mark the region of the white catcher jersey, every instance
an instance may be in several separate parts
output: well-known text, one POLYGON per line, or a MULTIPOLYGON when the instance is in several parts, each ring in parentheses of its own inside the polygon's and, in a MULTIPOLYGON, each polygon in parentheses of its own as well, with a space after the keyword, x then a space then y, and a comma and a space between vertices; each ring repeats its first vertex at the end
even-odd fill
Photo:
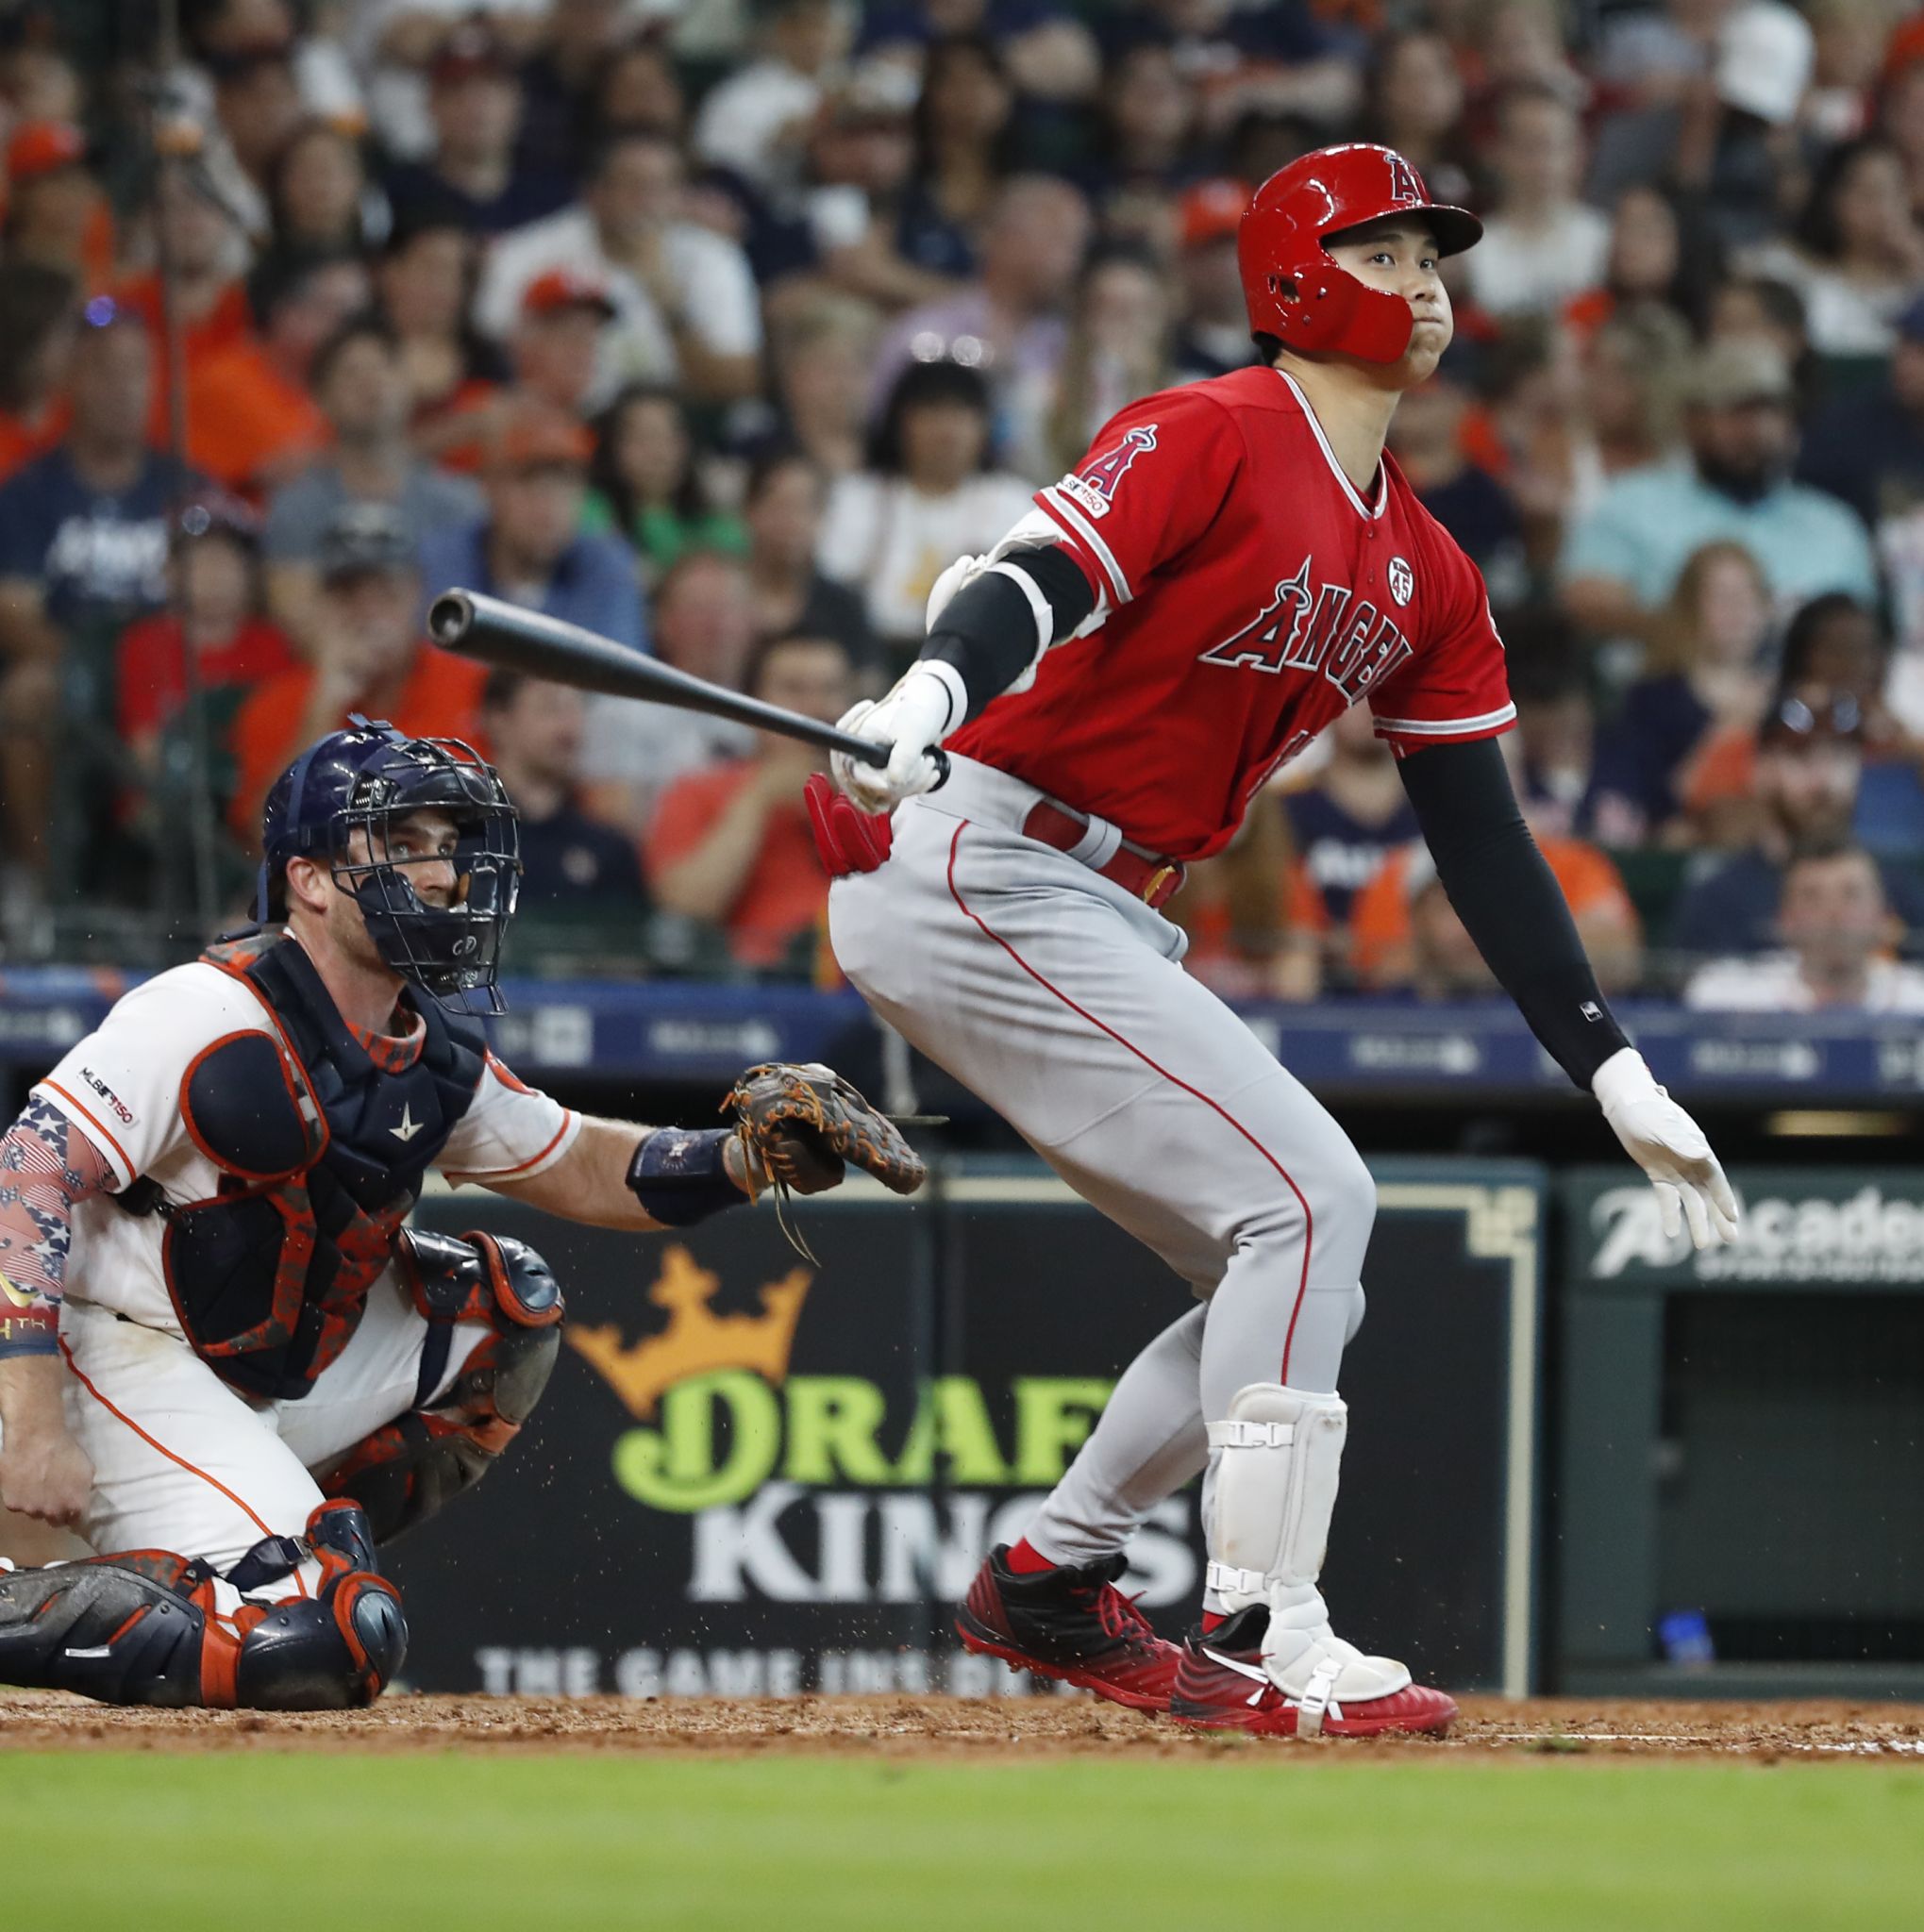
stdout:
MULTIPOLYGON (((197 1057, 220 1038, 243 1030, 274 1032, 266 1008, 246 985, 213 965, 196 961, 163 973, 119 999, 98 1029, 76 1043, 32 1091, 67 1115, 110 1166, 120 1188, 146 1175, 177 1204, 207 1199, 217 1191, 220 1171, 194 1144, 181 1117, 181 1085, 197 1057)), ((472 1104, 446 1143, 437 1166, 449 1181, 485 1183, 535 1176, 560 1159, 579 1131, 579 1116, 520 1081, 490 1053, 472 1104)), ((162 1269, 163 1221, 158 1215, 131 1216, 108 1197, 93 1196, 75 1203, 65 1291, 156 1329, 179 1336, 162 1269)))

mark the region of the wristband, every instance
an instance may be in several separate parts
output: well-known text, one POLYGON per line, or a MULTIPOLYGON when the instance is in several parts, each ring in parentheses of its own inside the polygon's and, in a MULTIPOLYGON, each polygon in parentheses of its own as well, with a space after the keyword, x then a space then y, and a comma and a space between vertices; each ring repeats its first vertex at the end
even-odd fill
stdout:
POLYGON ((58 1354, 59 1319, 56 1310, 37 1308, 31 1313, 8 1311, 0 1314, 0 1361, 33 1356, 54 1356, 58 1354))
POLYGON ((692 1226, 722 1210, 745 1204, 748 1198, 727 1173, 724 1158, 726 1145, 735 1135, 731 1128, 690 1130, 665 1126, 647 1135, 638 1144, 627 1174, 627 1185, 651 1218, 666 1227, 692 1226))

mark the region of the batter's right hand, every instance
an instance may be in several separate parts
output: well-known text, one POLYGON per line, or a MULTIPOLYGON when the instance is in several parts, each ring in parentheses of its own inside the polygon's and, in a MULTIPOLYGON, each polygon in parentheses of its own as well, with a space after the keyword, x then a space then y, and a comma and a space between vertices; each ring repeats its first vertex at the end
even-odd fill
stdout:
POLYGON ((37 1427, 24 1427, 18 1414, 8 1423, 4 1444, 0 1446, 0 1507, 60 1528, 76 1524, 89 1503, 94 1474, 89 1457, 58 1417, 43 1419, 37 1427))
POLYGON ((894 746, 887 765, 865 764, 839 752, 830 754, 830 769, 837 786, 863 811, 885 814, 904 799, 929 791, 940 782, 942 772, 931 753, 966 714, 966 691, 954 668, 938 660, 918 660, 879 702, 860 702, 839 721, 839 727, 869 741, 894 746))

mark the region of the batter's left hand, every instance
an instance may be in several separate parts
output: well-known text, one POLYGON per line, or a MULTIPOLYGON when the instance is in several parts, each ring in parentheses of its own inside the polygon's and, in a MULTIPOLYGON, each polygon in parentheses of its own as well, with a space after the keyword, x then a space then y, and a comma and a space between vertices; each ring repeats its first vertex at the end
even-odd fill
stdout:
POLYGON ((879 702, 861 702, 839 721, 840 727, 872 742, 894 746, 886 766, 859 762, 839 752, 830 754, 830 769, 836 784, 862 811, 887 813, 904 799, 931 791, 941 781, 942 770, 932 754, 947 732, 961 723, 966 709, 966 696, 958 675, 946 664, 923 659, 914 664, 879 702))
POLYGON ((1649 1177, 1658 1194, 1664 1232, 1673 1238, 1687 1222, 1693 1245, 1700 1251, 1735 1240, 1740 1210, 1727 1178, 1701 1128, 1656 1082, 1642 1056, 1626 1047, 1608 1059, 1593 1076, 1592 1087, 1605 1116, 1628 1152, 1649 1177))

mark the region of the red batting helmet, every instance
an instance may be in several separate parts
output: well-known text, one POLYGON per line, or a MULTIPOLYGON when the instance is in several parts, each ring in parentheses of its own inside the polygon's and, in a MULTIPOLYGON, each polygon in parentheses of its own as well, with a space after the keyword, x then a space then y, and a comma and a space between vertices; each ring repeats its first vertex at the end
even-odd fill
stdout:
POLYGON ((1323 244, 1342 232, 1386 217, 1421 210, 1445 256, 1466 250, 1482 236, 1481 223, 1466 209, 1434 203, 1418 173, 1404 157, 1385 147, 1356 142, 1311 153, 1274 174, 1257 192, 1239 223, 1238 256, 1252 333, 1272 335, 1297 350, 1340 350, 1370 361, 1395 362, 1408 346, 1414 317, 1406 301, 1368 286, 1333 263, 1323 244))

